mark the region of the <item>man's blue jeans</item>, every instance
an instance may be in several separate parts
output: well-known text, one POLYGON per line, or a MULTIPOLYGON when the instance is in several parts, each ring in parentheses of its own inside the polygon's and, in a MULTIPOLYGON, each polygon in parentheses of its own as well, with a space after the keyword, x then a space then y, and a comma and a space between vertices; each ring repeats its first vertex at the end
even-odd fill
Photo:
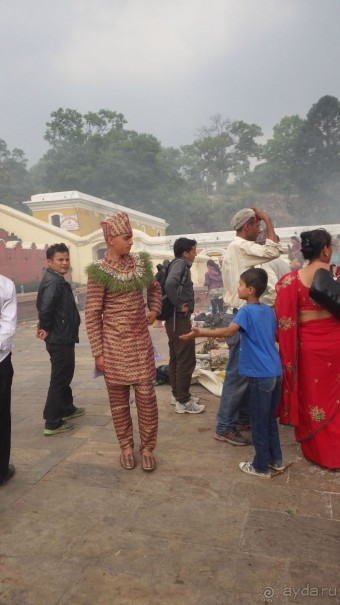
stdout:
POLYGON ((268 472, 269 468, 268 463, 282 463, 282 454, 280 446, 278 427, 275 412, 279 403, 281 391, 282 376, 267 378, 249 378, 250 396, 250 410, 252 434, 253 443, 255 448, 255 456, 253 461, 253 465, 256 470, 260 472, 268 472))
MULTIPOLYGON (((226 376, 224 381, 220 403, 216 419, 216 432, 221 435, 236 430, 236 423, 249 424, 249 377, 239 375, 239 361, 240 339, 239 331, 234 336, 225 338, 229 348, 229 358, 226 370, 226 376)), ((234 314, 226 314, 223 325, 228 326, 234 319, 234 314)))

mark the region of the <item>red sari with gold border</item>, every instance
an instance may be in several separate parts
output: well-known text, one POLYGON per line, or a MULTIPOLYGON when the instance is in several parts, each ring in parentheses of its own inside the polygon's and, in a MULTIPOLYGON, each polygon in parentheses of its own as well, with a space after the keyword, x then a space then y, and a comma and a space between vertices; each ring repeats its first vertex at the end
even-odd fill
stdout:
POLYGON ((340 320, 334 317, 311 320, 298 324, 298 309, 321 309, 310 297, 309 291, 299 279, 297 270, 282 277, 276 285, 277 295, 275 309, 278 322, 278 336, 283 367, 283 381, 282 394, 279 410, 280 422, 284 424, 293 424, 296 438, 301 444, 302 452, 307 459, 327 468, 340 468, 340 320))

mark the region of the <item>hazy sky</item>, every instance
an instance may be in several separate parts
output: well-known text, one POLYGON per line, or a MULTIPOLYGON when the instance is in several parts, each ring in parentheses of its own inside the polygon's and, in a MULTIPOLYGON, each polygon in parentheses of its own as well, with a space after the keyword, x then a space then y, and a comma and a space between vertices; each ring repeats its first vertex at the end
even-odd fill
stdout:
POLYGON ((123 113, 128 122, 126 128, 154 134, 164 146, 178 146, 193 142, 197 130, 208 123, 211 115, 219 112, 223 117, 259 124, 267 137, 271 135, 273 126, 285 115, 299 114, 302 118, 320 97, 329 94, 340 98, 340 0, 57 0, 2 0, 0 22, 0 49, 1 81, 0 108, 0 138, 4 139, 11 151, 15 146, 23 149, 31 164, 38 160, 48 148, 43 137, 50 113, 60 107, 77 109, 81 113, 107 108, 123 113))

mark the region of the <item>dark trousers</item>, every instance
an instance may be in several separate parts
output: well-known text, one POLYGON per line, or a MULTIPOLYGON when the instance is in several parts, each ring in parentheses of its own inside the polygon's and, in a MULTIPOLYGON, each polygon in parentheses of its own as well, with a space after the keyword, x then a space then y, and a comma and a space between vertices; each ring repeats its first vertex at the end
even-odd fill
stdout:
POLYGON ((216 298, 211 300, 212 312, 212 313, 215 317, 217 314, 218 313, 223 313, 224 309, 224 303, 222 298, 216 298))
POLYGON ((70 385, 74 374, 75 364, 75 344, 52 344, 46 343, 46 348, 50 356, 51 366, 51 374, 50 383, 43 415, 45 422, 45 427, 51 429, 58 428, 62 423, 62 418, 72 414, 75 410, 72 392, 70 385))
POLYGON ((190 316, 182 315, 176 315, 174 329, 174 318, 172 317, 166 321, 166 330, 168 338, 170 358, 169 359, 169 369, 170 383, 172 388, 172 392, 175 398, 181 403, 186 403, 190 398, 190 386, 192 374, 195 368, 196 363, 195 348, 195 341, 184 341, 179 339, 179 336, 191 331, 191 321, 190 316))
POLYGON ((0 481, 4 478, 8 470, 10 456, 11 438, 11 388, 13 376, 14 375, 11 359, 11 353, 0 363, 0 481))

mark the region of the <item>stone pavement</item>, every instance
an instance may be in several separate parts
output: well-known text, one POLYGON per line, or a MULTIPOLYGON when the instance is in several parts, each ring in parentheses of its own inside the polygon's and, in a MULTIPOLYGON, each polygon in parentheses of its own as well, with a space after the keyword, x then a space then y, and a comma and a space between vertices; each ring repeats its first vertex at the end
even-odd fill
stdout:
MULTIPOLYGON (((157 471, 148 475, 139 468, 126 472, 119 466, 117 441, 114 434, 103 378, 92 379, 92 361, 83 327, 76 353, 77 365, 73 386, 76 405, 86 406, 86 415, 74 421, 77 427, 71 434, 43 437, 42 409, 49 380, 49 360, 43 344, 34 337, 35 321, 19 325, 15 343, 14 362, 12 456, 17 472, 13 479, 0 489, 0 605, 217 605, 266 603, 335 605, 340 602, 340 475, 319 468, 303 460, 290 427, 280 427, 285 461, 294 461, 286 473, 270 480, 254 478, 239 472, 238 462, 252 458, 252 447, 234 447, 212 439, 218 399, 199 385, 193 385, 193 394, 200 395, 207 408, 202 415, 177 415, 170 403, 169 386, 157 387, 160 415, 157 471)), ((163 330, 152 328, 152 336, 163 352, 166 364, 166 336, 163 330)))

